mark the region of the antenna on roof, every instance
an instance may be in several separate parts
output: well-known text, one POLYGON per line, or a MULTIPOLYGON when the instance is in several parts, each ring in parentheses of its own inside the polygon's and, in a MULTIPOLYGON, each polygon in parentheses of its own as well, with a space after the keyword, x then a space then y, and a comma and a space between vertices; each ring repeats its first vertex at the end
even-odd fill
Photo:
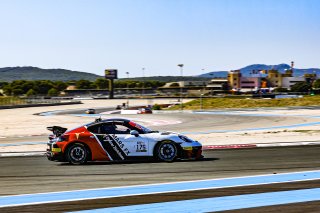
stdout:
POLYGON ((101 116, 100 114, 100 117, 95 119, 96 124, 97 123, 102 121, 101 116))

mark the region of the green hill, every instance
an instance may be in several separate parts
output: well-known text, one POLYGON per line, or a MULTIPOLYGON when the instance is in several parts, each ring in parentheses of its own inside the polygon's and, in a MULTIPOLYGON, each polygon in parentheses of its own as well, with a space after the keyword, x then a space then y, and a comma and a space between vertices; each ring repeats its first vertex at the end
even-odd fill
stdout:
POLYGON ((123 78, 119 80, 126 80, 143 81, 150 81, 154 80, 155 81, 166 82, 170 82, 187 81, 207 81, 211 80, 210 78, 194 76, 182 76, 184 77, 178 76, 152 76, 148 77, 141 77, 127 78, 123 78))
MULTIPOLYGON (((77 71, 73 71, 64 69, 40 69, 42 68, 27 66, 29 67, 10 67, 0 68, 0 81, 10 82, 16 80, 41 80, 62 81, 79 80, 83 79, 87 80, 94 81, 98 78, 102 78, 104 77, 95 74, 77 71)), ((118 79, 119 80, 123 80, 146 81, 151 80, 163 82, 184 81, 195 81, 208 80, 208 78, 204 78, 193 76, 183 76, 185 77, 177 76, 154 76, 150 77, 139 77, 127 79, 126 78, 118 79)))
POLYGON ((3 81, 10 82, 14 80, 49 80, 56 81, 61 80, 59 81, 79 80, 84 79, 93 81, 102 76, 101 76, 94 74, 84 72, 74 71, 63 69, 43 69, 36 67, 7 67, 5 68, 0 68, 0 81, 3 81))

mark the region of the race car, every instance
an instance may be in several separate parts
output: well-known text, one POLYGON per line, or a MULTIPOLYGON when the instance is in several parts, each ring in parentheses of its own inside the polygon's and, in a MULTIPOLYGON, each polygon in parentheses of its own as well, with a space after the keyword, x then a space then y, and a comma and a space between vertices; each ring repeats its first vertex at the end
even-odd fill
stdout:
POLYGON ((68 162, 72 164, 84 164, 88 161, 118 161, 131 160, 141 158, 152 158, 162 161, 171 162, 177 159, 199 159, 203 158, 202 153, 202 144, 178 133, 153 131, 130 120, 124 119, 116 119, 96 119, 95 121, 76 128, 69 131, 65 128, 58 126, 47 127, 47 129, 53 132, 49 137, 46 154, 48 159, 52 161, 68 162))
POLYGON ((96 110, 94 109, 88 109, 84 112, 87 114, 96 114, 96 110))
POLYGON ((152 110, 149 108, 139 108, 137 112, 137 114, 152 114, 152 110))

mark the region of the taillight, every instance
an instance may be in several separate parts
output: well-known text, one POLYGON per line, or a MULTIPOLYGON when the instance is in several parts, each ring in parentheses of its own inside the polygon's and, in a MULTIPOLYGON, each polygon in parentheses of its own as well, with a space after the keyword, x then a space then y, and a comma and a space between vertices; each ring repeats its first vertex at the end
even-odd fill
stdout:
POLYGON ((49 140, 51 140, 55 138, 55 135, 49 135, 48 139, 49 137, 49 140))
POLYGON ((58 139, 57 141, 60 142, 67 141, 69 136, 67 135, 61 135, 58 139))

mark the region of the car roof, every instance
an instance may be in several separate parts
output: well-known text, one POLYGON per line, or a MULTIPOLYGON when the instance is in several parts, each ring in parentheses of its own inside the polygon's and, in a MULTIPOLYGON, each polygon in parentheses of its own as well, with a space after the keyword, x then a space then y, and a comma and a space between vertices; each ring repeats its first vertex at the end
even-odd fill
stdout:
POLYGON ((96 121, 86 124, 85 125, 85 126, 89 126, 100 123, 113 122, 130 122, 130 120, 121 118, 109 118, 111 119, 97 120, 96 121))
POLYGON ((102 122, 117 121, 126 122, 130 122, 130 120, 122 118, 112 118, 110 119, 105 119, 100 121, 102 122))

